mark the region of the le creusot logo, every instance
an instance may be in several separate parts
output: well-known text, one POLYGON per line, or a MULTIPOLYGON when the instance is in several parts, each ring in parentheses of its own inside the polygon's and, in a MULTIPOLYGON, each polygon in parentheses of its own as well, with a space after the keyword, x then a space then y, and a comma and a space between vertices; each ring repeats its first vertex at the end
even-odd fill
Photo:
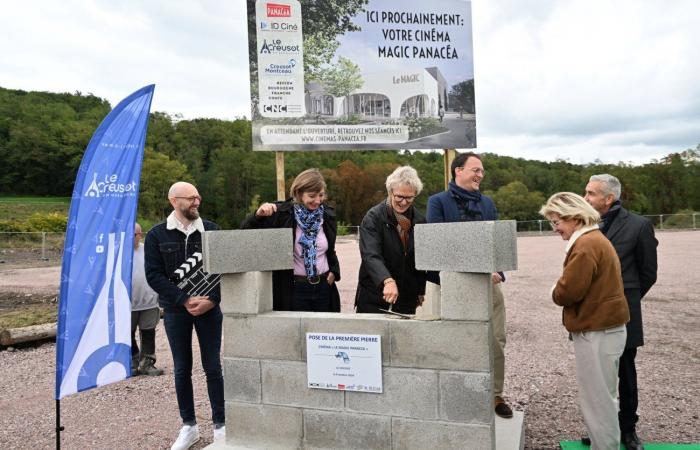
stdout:
POLYGON ((98 182, 98 174, 94 172, 92 181, 85 193, 84 196, 96 198, 101 197, 119 197, 127 195, 136 195, 136 182, 133 180, 127 183, 120 183, 116 174, 105 175, 98 182))

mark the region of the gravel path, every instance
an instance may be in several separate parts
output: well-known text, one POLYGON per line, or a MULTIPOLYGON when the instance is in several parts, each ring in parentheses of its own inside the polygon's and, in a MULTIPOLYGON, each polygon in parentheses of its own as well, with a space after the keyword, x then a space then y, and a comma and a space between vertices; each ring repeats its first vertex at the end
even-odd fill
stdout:
MULTIPOLYGON (((517 409, 526 411, 526 449, 555 449, 559 440, 577 439, 584 428, 577 405, 573 350, 561 322, 560 309, 547 300, 548 289, 559 275, 564 245, 558 236, 535 236, 518 238, 519 271, 509 274, 505 289, 507 312, 508 344, 506 350, 506 395, 517 409)), ((658 282, 643 302, 646 344, 637 354, 640 390, 640 421, 637 432, 647 441, 700 442, 699 398, 700 348, 700 232, 659 232, 660 273, 658 282)), ((165 369, 165 376, 151 378, 139 377, 68 397, 61 401, 63 432, 62 449, 80 449, 169 448, 180 427, 172 377, 172 360, 161 323, 157 333, 158 366, 165 369)), ((55 448, 54 420, 55 344, 48 343, 35 348, 0 352, 0 449, 32 449, 55 448)), ((340 285, 345 311, 351 306, 359 258, 356 243, 342 240, 338 247, 344 274, 340 285)), ((204 448, 212 439, 205 383, 195 344, 195 398, 202 439, 195 448, 204 448)), ((37 277, 23 278, 22 287, 27 288, 37 277)), ((0 275, 0 291, 7 280, 0 275)))

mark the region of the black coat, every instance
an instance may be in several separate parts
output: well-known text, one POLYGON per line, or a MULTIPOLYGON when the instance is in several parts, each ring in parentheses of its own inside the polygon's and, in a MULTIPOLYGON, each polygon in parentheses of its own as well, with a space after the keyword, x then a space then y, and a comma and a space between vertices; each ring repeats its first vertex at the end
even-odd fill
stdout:
POLYGON ((387 278, 392 278, 396 281, 399 292, 399 297, 391 310, 407 314, 415 314, 418 296, 425 293, 426 272, 415 269, 414 229, 416 223, 425 223, 425 218, 412 206, 412 221, 407 249, 405 251, 397 228, 398 224, 393 212, 383 201, 369 210, 363 219, 360 229, 360 243, 361 263, 355 301, 358 313, 381 313, 380 309, 389 309, 390 304, 383 300, 383 281, 387 278))
POLYGON ((641 300, 656 281, 657 275, 657 248, 658 242, 655 237, 653 225, 648 219, 629 212, 622 207, 612 222, 606 234, 616 251, 620 260, 625 293, 630 313, 630 320, 627 325, 627 348, 633 348, 643 345, 643 331, 641 307, 641 300))
MULTIPOLYGON (((294 213, 294 203, 290 200, 282 202, 275 202, 277 210, 273 215, 259 218, 252 214, 242 221, 241 228, 246 229, 277 228, 290 228, 292 241, 295 242, 295 235, 297 228, 294 213)), ((273 310, 278 311, 286 311, 291 310, 292 300, 294 293, 293 269, 273 271, 273 310)), ((336 282, 340 280, 340 267, 335 248, 337 229, 335 210, 325 203, 322 227, 328 242, 328 249, 326 253, 330 271, 334 274, 336 282)), ((331 286, 331 312, 340 312, 340 298, 337 286, 335 282, 331 286)))

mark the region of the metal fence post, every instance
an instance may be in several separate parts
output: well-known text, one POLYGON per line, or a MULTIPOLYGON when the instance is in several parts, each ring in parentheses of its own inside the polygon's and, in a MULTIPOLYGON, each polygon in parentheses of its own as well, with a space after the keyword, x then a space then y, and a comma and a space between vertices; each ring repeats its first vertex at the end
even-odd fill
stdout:
POLYGON ((660 229, 663 230, 663 214, 661 214, 659 215, 660 219, 660 229))
POLYGON ((47 261, 48 259, 46 256, 46 232, 42 232, 42 242, 41 255, 42 253, 41 260, 43 261, 47 261))
POLYGON ((696 213, 693 213, 692 217, 693 229, 696 229, 696 213))
POLYGON ((542 220, 538 220, 539 229, 539 233, 541 234, 543 233, 542 226, 542 220))

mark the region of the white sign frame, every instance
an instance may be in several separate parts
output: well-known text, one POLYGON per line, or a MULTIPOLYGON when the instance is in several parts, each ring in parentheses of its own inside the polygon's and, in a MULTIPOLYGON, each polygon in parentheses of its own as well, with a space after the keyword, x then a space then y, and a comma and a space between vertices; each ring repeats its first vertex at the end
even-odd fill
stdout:
POLYGON ((307 388, 379 393, 383 393, 381 342, 381 335, 368 335, 333 333, 320 333, 310 332, 306 334, 307 354, 307 388))

